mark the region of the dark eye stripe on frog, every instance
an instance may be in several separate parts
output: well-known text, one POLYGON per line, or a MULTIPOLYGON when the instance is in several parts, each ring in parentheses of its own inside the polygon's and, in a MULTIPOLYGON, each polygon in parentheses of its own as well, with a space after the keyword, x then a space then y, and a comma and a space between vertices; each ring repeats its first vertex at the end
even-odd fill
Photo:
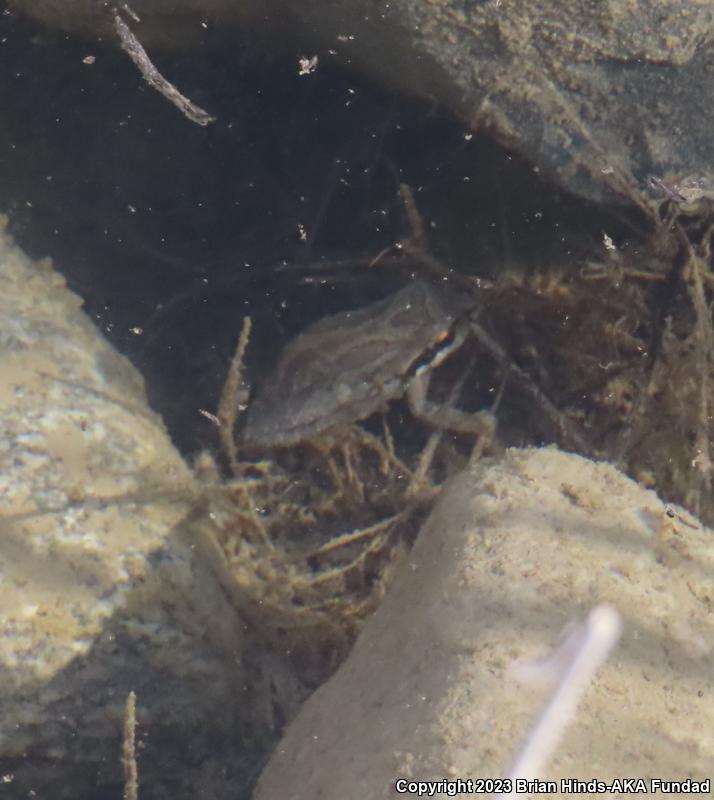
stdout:
POLYGON ((409 377, 422 374, 426 370, 434 368, 443 362, 464 340, 466 333, 466 326, 458 323, 454 323, 444 329, 434 344, 420 354, 410 366, 408 373, 409 377))

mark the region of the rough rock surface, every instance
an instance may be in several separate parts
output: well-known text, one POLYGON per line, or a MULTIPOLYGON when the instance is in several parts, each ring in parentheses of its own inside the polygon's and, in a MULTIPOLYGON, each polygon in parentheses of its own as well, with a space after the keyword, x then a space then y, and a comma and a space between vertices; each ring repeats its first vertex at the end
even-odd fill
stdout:
MULTIPOLYGON (((131 25, 144 44, 160 46, 202 41, 208 35, 261 35, 300 54, 313 47, 321 65, 348 64, 412 94, 433 99, 457 113, 471 128, 489 130, 500 142, 514 148, 569 189, 596 200, 640 203, 651 177, 677 182, 684 177, 710 187, 714 180, 709 166, 712 159, 709 131, 714 123, 714 106, 702 88, 712 83, 712 41, 714 6, 701 0, 638 0, 615 2, 524 0, 465 3, 454 0, 393 0, 388 3, 323 0, 235 2, 228 0, 137 0, 130 5, 142 20, 131 25)), ((111 3, 80 0, 15 0, 13 5, 55 27, 114 39, 111 3)))
POLYGON ((550 654, 566 624, 583 618, 593 606, 606 601, 620 611, 625 625, 620 643, 586 692, 577 716, 543 778, 611 779, 617 777, 710 778, 714 747, 712 735, 714 621, 711 614, 712 534, 680 509, 668 507, 612 467, 552 449, 509 451, 503 459, 456 478, 437 505, 384 602, 337 674, 311 697, 290 727, 260 780, 254 800, 385 798, 395 796, 394 779, 495 778, 507 772, 548 692, 514 682, 512 666, 516 660, 542 659, 550 654))
POLYGON ((120 782, 119 758, 124 700, 131 689, 137 693, 139 726, 147 740, 142 772, 148 785, 146 797, 174 796, 186 773, 175 766, 182 761, 208 764, 216 751, 214 736, 222 733, 229 749, 238 746, 239 718, 244 715, 241 629, 235 613, 209 568, 195 555, 194 542, 179 524, 189 509, 191 477, 156 416, 146 406, 142 382, 133 368, 106 343, 48 261, 34 263, 13 245, 3 228, 0 237, 0 538, 0 773, 5 797, 77 797, 120 782))

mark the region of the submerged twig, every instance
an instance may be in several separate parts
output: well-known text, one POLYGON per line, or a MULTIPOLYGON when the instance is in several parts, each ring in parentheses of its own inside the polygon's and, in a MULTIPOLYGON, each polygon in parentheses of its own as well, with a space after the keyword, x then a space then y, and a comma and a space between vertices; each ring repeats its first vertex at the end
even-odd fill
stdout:
POLYGON ((472 333, 480 345, 499 363, 506 367, 509 375, 516 379, 521 389, 532 398, 561 436, 565 445, 572 448, 585 455, 591 455, 593 449, 591 444, 574 422, 558 409, 527 373, 511 360, 505 349, 472 318, 470 322, 472 333))
MULTIPOLYGON (((711 258, 710 232, 696 252, 685 235, 688 251, 688 258, 683 275, 690 298, 696 314, 696 321, 694 332, 696 347, 696 361, 700 372, 698 428, 695 441, 696 455, 692 461, 701 474, 705 492, 711 492, 713 466, 710 453, 710 364, 711 355, 714 348, 714 328, 712 324, 712 313, 706 297, 703 278, 711 258)), ((698 501, 695 511, 700 513, 698 501)))
POLYGON ((136 759, 135 737, 136 727, 136 696, 134 691, 130 691, 127 697, 125 709, 122 750, 122 763, 124 774, 124 783, 123 800, 138 800, 138 769, 136 759))
POLYGON ((129 56, 141 73, 145 81, 173 104, 190 120, 201 126, 207 126, 217 119, 195 104, 185 96, 161 74, 150 59, 144 48, 124 20, 120 16, 115 10, 114 15, 115 29, 120 40, 122 48, 129 56))
POLYGON ((219 433, 222 447, 229 460, 229 464, 233 474, 236 475, 238 470, 237 451, 234 436, 235 423, 240 409, 237 397, 241 385, 245 355, 249 340, 252 326, 251 318, 246 316, 244 319, 236 350, 232 359, 219 402, 217 417, 219 422, 219 433))

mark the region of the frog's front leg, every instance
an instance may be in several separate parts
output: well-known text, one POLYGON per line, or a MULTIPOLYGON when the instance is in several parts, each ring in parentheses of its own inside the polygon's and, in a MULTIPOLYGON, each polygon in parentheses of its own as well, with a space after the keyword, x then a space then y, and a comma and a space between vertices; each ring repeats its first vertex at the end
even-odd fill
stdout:
POLYGON ((496 428, 496 418, 490 411, 467 412, 450 406, 437 404, 428 400, 428 391, 431 375, 431 370, 425 370, 412 377, 406 389, 406 395, 409 406, 414 416, 435 428, 473 434, 483 437, 488 444, 494 437, 496 428))

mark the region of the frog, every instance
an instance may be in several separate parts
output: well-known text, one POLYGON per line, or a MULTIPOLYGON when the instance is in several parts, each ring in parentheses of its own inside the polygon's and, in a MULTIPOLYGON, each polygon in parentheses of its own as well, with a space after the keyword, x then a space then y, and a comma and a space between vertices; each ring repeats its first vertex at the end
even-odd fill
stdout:
POLYGON ((468 412, 428 401, 428 391, 431 374, 447 358, 462 346, 470 331, 468 316, 472 301, 450 288, 433 285, 421 279, 414 279, 392 294, 363 307, 325 317, 309 326, 285 347, 275 367, 248 406, 240 441, 251 447, 270 448, 288 447, 337 432, 382 410, 392 401, 405 398, 414 417, 435 428, 492 437, 495 425, 493 414, 487 411, 468 412))

